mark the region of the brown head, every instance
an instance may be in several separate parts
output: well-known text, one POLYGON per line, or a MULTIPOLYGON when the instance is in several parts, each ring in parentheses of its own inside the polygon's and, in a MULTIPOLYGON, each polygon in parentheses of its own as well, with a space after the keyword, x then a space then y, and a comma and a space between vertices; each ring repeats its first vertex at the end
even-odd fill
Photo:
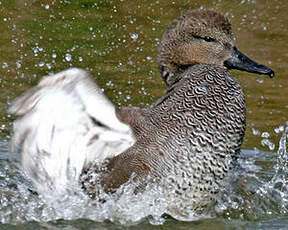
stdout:
POLYGON ((229 68, 233 68, 260 74, 266 74, 272 77, 275 73, 270 69, 253 61, 236 49, 235 38, 232 32, 232 28, 230 23, 226 17, 219 13, 211 10, 196 10, 188 13, 173 21, 164 34, 159 46, 157 62, 163 79, 168 86, 174 82, 178 74, 182 72, 188 67, 193 65, 202 63, 209 64, 215 64, 229 68))

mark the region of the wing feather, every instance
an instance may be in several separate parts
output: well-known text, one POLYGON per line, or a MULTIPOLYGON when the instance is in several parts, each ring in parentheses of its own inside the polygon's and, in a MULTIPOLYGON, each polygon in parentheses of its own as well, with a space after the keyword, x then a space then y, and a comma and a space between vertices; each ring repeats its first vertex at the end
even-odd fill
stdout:
POLYGON ((90 162, 96 162, 100 163, 105 159, 119 154, 134 144, 135 139, 129 126, 123 123, 117 118, 114 105, 104 96, 101 90, 93 81, 87 72, 80 69, 73 68, 59 73, 53 76, 44 77, 37 86, 29 90, 14 101, 9 109, 10 113, 21 117, 14 122, 14 131, 11 142, 11 151, 14 152, 18 150, 21 152, 21 163, 24 171, 32 180, 40 193, 44 194, 51 193, 56 193, 61 194, 72 186, 78 185, 78 180, 84 166, 90 162))

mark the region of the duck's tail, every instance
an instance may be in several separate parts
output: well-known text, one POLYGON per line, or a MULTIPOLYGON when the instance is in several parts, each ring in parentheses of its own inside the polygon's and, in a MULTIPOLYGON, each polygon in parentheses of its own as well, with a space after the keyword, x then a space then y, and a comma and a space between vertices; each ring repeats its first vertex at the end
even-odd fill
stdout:
POLYGON ((9 109, 10 113, 21 117, 14 122, 14 133, 11 142, 11 152, 21 151, 21 163, 24 171, 33 181, 38 191, 42 194, 61 194, 72 186, 78 185, 78 180, 84 166, 90 162, 97 162, 101 163, 105 158, 114 156, 122 152, 134 144, 135 140, 130 127, 119 121, 116 115, 114 106, 110 102, 104 95, 101 90, 92 80, 88 73, 80 69, 73 68, 59 73, 53 76, 44 77, 37 86, 31 89, 15 100, 9 109))

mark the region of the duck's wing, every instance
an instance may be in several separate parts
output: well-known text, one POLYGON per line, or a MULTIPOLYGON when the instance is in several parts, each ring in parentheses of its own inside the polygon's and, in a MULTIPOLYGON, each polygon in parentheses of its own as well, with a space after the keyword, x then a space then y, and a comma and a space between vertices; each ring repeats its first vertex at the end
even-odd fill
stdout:
POLYGON ((11 142, 11 151, 15 152, 19 150, 21 153, 21 163, 25 172, 32 180, 35 184, 39 192, 44 194, 48 192, 61 193, 77 183, 83 167, 91 162, 97 162, 101 163, 105 158, 114 156, 119 154, 134 144, 135 139, 129 126, 123 123, 117 118, 114 107, 110 101, 105 97, 101 90, 92 80, 88 73, 80 69, 73 68, 59 73, 53 76, 44 77, 37 86, 31 89, 15 100, 9 109, 10 113, 21 117, 14 122, 14 133, 11 142))

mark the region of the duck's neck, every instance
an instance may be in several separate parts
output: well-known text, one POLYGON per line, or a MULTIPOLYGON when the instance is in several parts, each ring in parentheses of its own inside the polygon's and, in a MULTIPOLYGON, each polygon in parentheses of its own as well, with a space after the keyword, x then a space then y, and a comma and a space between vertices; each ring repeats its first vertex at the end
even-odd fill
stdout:
POLYGON ((201 65, 197 63, 198 64, 190 65, 186 65, 175 67, 175 71, 170 71, 164 67, 163 66, 161 67, 160 65, 160 72, 163 79, 167 86, 167 88, 169 88, 171 87, 176 83, 182 78, 183 78, 183 73, 187 71, 189 69, 195 67, 193 66, 201 65))
POLYGON ((191 67, 191 65, 186 65, 188 66, 183 66, 176 68, 175 67, 175 71, 172 71, 167 68, 166 68, 163 66, 161 66, 159 67, 162 78, 168 88, 172 86, 174 84, 180 80, 182 73, 184 73, 187 69, 191 67))
POLYGON ((168 72, 169 78, 167 78, 166 82, 162 74, 162 77, 165 82, 168 89, 173 88, 174 85, 178 83, 181 79, 185 78, 185 73, 188 72, 190 73, 196 71, 200 68, 204 66, 216 66, 221 68, 226 69, 225 67, 217 64, 210 64, 204 63, 206 64, 200 63, 196 63, 198 64, 188 65, 177 67, 177 70, 173 72, 172 71, 168 72))

